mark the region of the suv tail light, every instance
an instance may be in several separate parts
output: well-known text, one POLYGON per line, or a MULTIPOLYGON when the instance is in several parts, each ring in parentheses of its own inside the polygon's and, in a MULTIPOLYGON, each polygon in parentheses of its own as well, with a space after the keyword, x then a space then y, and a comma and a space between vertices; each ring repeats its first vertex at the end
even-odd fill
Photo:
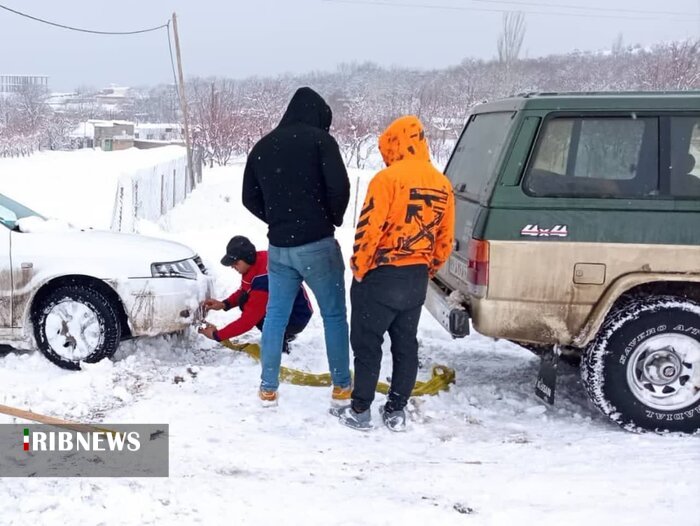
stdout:
POLYGON ((487 291, 489 279, 489 242, 484 240, 470 239, 468 247, 468 262, 467 277, 470 294, 480 298, 484 297, 487 291))

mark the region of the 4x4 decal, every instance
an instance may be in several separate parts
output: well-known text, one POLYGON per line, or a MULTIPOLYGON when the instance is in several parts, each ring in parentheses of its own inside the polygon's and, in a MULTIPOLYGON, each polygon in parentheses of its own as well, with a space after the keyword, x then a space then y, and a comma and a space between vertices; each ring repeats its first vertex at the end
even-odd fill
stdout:
POLYGON ((551 228, 541 228, 537 225, 528 224, 521 230, 520 234, 521 236, 536 237, 568 237, 568 229, 567 225, 556 225, 551 228))

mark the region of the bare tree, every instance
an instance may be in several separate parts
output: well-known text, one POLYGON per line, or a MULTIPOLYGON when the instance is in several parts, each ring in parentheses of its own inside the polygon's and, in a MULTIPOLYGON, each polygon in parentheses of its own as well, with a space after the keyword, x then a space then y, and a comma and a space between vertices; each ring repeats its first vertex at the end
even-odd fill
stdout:
POLYGON ((612 45, 611 51, 613 55, 617 56, 621 55, 624 51, 624 40, 623 35, 620 31, 617 36, 612 45))
POLYGON ((291 85, 282 77, 275 78, 257 78, 251 79, 244 85, 244 106, 246 110, 247 121, 245 126, 246 142, 246 149, 249 150, 255 142, 277 125, 286 108, 292 93, 291 85))
POLYGON ((21 133, 31 134, 40 132, 42 126, 51 110, 46 103, 48 93, 44 87, 28 84, 10 98, 10 122, 9 124, 12 129, 21 133))
POLYGON ((503 22, 502 31, 498 38, 497 44, 498 56, 498 60, 503 69, 503 77, 502 88, 506 90, 506 94, 511 94, 514 90, 514 81, 513 68, 519 57, 526 31, 525 16, 522 12, 508 12, 503 14, 503 22))
POLYGON ((350 166, 354 164, 354 168, 364 168, 367 159, 376 146, 376 139, 379 133, 376 116, 376 112, 372 111, 373 99, 368 93, 359 93, 347 97, 341 101, 343 110, 340 116, 336 119, 334 129, 347 165, 350 166))
POLYGON ((42 132, 51 113, 50 107, 46 104, 47 94, 45 88, 32 85, 26 85, 19 91, 4 100, 2 106, 2 124, 0 128, 0 155, 7 156, 29 155, 40 146, 42 132))
POLYGON ((175 85, 173 84, 162 84, 146 90, 135 102, 134 110, 135 116, 138 120, 150 122, 169 123, 174 123, 178 121, 179 117, 179 101, 175 85))
POLYGON ((497 45, 499 62, 503 64, 509 65, 516 61, 519 57, 526 31, 525 16, 523 12, 508 12, 503 14, 503 22, 502 31, 498 38, 497 45))
POLYGON ((71 132, 77 127, 78 120, 62 112, 51 112, 47 117, 42 127, 40 137, 42 146, 51 150, 62 150, 71 149, 71 132))
POLYGON ((212 165, 216 163, 221 166, 226 165, 234 154, 241 150, 240 142, 243 122, 241 114, 242 98, 238 86, 234 81, 227 79, 222 79, 207 81, 196 79, 190 83, 190 96, 193 110, 193 136, 195 145, 203 150, 204 161, 212 165))
POLYGON ((634 73, 634 78, 643 89, 656 90, 670 89, 681 90, 696 89, 700 88, 700 40, 687 40, 682 42, 676 42, 656 46, 652 51, 640 53, 639 64, 634 73))

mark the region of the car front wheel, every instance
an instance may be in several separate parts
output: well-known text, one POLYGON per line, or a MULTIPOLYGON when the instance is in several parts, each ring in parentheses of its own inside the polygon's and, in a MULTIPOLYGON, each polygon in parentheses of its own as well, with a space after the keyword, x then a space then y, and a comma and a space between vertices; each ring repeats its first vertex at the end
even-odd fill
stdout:
POLYGON ((121 327, 115 307, 103 293, 87 286, 73 285, 65 285, 55 289, 40 298, 34 310, 33 320, 35 339, 40 350, 51 361, 62 368, 75 370, 80 369, 80 362, 95 363, 114 354, 119 344, 121 336, 121 327))

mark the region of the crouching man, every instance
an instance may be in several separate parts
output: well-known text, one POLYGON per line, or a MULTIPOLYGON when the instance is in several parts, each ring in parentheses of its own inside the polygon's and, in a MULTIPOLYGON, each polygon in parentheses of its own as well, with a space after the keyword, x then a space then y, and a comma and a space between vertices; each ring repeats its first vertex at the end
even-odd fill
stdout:
MULTIPOLYGON (((227 340, 245 333, 255 327, 262 331, 269 296, 267 267, 268 257, 267 251, 258 251, 250 240, 243 236, 235 236, 229 242, 220 264, 233 268, 242 275, 241 287, 224 300, 207 299, 203 304, 204 311, 215 310, 229 310, 236 307, 241 309, 241 317, 220 329, 209 323, 199 330, 200 334, 216 341, 227 340)), ((305 289, 302 284, 297 293, 283 339, 283 352, 289 353, 289 343, 306 327, 313 311, 305 289)))

